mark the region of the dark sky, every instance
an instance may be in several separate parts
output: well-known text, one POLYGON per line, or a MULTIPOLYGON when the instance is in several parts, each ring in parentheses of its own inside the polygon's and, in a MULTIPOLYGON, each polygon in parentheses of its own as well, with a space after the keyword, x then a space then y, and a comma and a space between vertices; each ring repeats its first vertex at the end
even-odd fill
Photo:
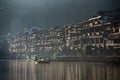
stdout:
POLYGON ((45 28, 49 28, 55 26, 63 26, 63 25, 72 23, 84 20, 89 18, 95 15, 98 10, 110 10, 118 8, 120 8, 120 1, 118 0, 0 0, 0 34, 5 34, 9 33, 9 32, 13 34, 17 32, 23 28, 23 27, 30 26, 39 26, 45 28))

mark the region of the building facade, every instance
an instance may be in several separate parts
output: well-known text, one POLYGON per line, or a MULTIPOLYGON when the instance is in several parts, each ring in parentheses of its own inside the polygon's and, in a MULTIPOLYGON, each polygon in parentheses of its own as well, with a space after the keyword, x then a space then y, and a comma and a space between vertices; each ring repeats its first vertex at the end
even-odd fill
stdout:
POLYGON ((10 41, 10 45, 9 49, 11 53, 16 54, 22 53, 27 54, 34 54, 43 55, 47 56, 47 55, 51 56, 54 52, 54 51, 58 51, 62 53, 62 55, 66 54, 71 55, 109 55, 119 55, 120 49, 120 11, 118 10, 119 11, 103 12, 97 16, 91 18, 81 22, 74 24, 65 25, 64 27, 60 28, 54 27, 47 30, 42 29, 37 27, 27 27, 13 38, 10 41))

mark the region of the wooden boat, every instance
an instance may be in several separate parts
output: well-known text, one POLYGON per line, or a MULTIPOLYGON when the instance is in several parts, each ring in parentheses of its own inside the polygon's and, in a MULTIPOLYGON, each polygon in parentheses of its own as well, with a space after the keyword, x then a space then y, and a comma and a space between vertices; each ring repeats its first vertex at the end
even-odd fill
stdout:
POLYGON ((35 61, 38 63, 50 63, 52 61, 47 57, 40 57, 38 58, 39 57, 35 58, 34 62, 35 61))

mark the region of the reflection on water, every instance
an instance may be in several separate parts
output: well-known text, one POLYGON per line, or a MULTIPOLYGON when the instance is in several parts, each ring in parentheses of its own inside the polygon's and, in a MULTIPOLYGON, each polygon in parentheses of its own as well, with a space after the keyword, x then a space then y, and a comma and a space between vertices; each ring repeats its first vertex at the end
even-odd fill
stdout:
POLYGON ((109 64, 103 63, 87 62, 53 62, 49 64, 36 64, 33 62, 22 61, 16 60, 18 61, 12 60, 14 61, 0 61, 0 80, 120 80, 120 65, 118 64, 109 64))

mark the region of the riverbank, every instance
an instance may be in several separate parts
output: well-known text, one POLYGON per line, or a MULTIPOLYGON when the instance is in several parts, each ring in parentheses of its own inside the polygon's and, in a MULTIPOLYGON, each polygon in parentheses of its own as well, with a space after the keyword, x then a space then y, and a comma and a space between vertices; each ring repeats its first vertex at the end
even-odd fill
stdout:
POLYGON ((74 61, 87 62, 107 62, 116 63, 120 63, 120 56, 57 56, 59 57, 55 57, 57 58, 52 60, 59 61, 74 61))
MULTIPOLYGON (((58 61, 63 62, 61 61, 75 62, 101 62, 114 63, 120 63, 120 56, 57 56, 57 57, 53 59, 54 58, 50 58, 50 61, 58 61)), ((13 60, 25 60, 25 61, 29 59, 23 58, 19 59, 15 58, 17 59, 0 59, 0 61, 4 61, 13 60)))

